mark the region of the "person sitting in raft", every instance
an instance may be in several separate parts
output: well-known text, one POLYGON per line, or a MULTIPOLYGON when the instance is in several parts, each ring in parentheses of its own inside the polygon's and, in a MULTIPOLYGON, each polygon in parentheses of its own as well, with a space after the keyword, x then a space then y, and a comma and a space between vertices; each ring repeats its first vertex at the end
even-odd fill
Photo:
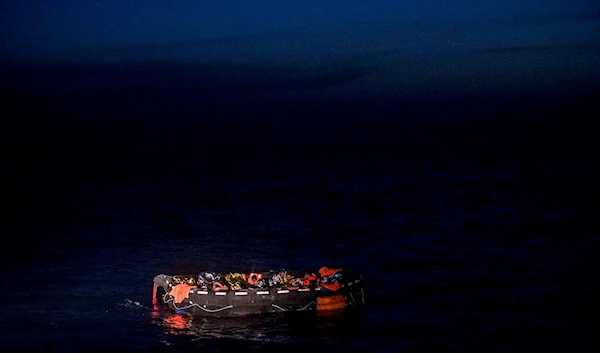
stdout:
POLYGON ((260 273, 250 273, 247 277, 247 284, 249 285, 249 289, 251 289, 255 287, 261 288, 265 286, 265 282, 263 279, 263 275, 260 273))
POLYGON ((279 274, 283 282, 283 284, 288 286, 293 285, 295 278, 292 274, 289 273, 285 270, 281 270, 279 274))
POLYGON ((285 288, 289 286, 292 286, 295 278, 285 270, 281 269, 278 273, 273 274, 269 280, 269 287, 285 288))
POLYGON ((308 287, 317 283, 318 278, 317 274, 313 273, 306 272, 303 277, 301 284, 302 287, 308 287))
POLYGON ((333 269, 326 267, 321 267, 318 272, 319 274, 318 285, 326 291, 330 291, 334 292, 340 289, 341 285, 340 280, 343 278, 341 273, 342 269, 333 269))
POLYGON ((216 292, 217 291, 225 291, 229 289, 225 284, 221 283, 221 281, 215 280, 212 284, 212 290, 216 292))
POLYGON ((199 274, 197 282, 199 287, 204 290, 210 289, 214 291, 219 291, 228 290, 228 287, 224 283, 224 282, 219 274, 212 272, 203 272, 199 274))
POLYGON ((245 274, 235 273, 229 273, 225 275, 225 279, 229 285, 232 290, 239 290, 248 288, 248 284, 246 280, 246 276, 245 274))

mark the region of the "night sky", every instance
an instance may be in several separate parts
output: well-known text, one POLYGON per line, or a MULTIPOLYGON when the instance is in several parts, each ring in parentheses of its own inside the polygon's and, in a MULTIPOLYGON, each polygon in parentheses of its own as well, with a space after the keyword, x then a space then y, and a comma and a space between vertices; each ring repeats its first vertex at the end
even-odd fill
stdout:
MULTIPOLYGON (((367 102, 397 104, 431 98, 492 97, 520 94, 573 96, 580 93, 589 98, 597 95, 600 72, 600 6, 593 0, 499 0, 415 1, 395 0, 359 1, 295 1, 183 0, 172 3, 157 0, 133 1, 20 0, 2 4, 2 69, 6 79, 3 88, 16 92, 52 93, 151 89, 168 91, 183 90, 207 97, 212 101, 231 99, 247 102, 277 102, 283 99, 301 102, 367 102)), ((165 105, 177 103, 165 100, 165 105)))

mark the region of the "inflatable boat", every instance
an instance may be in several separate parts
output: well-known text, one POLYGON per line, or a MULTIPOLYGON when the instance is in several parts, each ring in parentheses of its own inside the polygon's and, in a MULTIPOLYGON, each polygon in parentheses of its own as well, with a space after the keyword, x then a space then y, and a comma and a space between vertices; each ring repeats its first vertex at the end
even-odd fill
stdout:
POLYGON ((250 286, 232 289, 232 285, 220 290, 210 289, 200 285, 194 280, 195 276, 158 274, 154 279, 153 303, 155 307, 162 306, 181 314, 196 316, 230 317, 285 312, 300 312, 311 311, 316 312, 357 309, 365 307, 365 296, 362 276, 344 271, 333 287, 324 282, 318 280, 304 285, 288 285, 282 284, 266 286, 262 288, 250 286))

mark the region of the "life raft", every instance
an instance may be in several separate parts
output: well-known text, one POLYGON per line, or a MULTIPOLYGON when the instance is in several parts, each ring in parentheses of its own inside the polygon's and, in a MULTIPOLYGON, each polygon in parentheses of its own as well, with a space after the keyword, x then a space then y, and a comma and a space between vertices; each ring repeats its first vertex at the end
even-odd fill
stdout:
POLYGON ((181 278, 189 278, 193 276, 158 274, 154 279, 153 303, 157 306, 162 306, 181 314, 197 316, 231 317, 272 313, 289 312, 348 310, 362 308, 366 305, 362 275, 349 275, 341 282, 338 290, 331 291, 318 285, 303 287, 291 287, 249 288, 237 290, 229 290, 217 291, 207 290, 175 280, 181 278))

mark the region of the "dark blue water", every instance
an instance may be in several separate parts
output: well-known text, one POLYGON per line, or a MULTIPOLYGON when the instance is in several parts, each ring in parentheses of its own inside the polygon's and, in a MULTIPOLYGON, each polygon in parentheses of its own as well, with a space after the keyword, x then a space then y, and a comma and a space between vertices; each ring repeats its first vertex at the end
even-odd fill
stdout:
POLYGON ((599 164, 595 148, 598 87, 579 96, 572 92, 564 96, 468 97, 427 102, 409 94, 400 101, 381 102, 359 98, 335 103, 317 92, 296 97, 293 92, 274 100, 272 90, 254 95, 239 89, 222 90, 215 82, 190 79, 190 85, 179 89, 161 76, 145 88, 140 86, 153 70, 136 73, 140 87, 119 88, 119 77, 129 78, 127 71, 91 71, 106 87, 63 93, 59 88, 88 87, 87 75, 62 69, 3 73, 3 126, 3 169, 5 214, 2 273, 4 296, 0 303, 0 351, 90 352, 97 351, 190 352, 278 351, 293 352, 543 352, 550 350, 575 353, 595 345, 591 312, 597 297, 599 164), (151 308, 152 280, 155 275, 221 271, 316 268, 323 266, 342 267, 364 274, 367 308, 359 315, 327 316, 273 316, 233 319, 194 319, 151 308))
POLYGON ((590 339, 589 313, 596 294, 594 265, 598 250, 597 203, 599 174, 592 152, 579 145, 506 141, 480 142, 415 141, 395 144, 250 146, 207 145, 197 149, 162 149, 158 148, 25 150, 13 169, 20 182, 11 185, 18 195, 12 206, 15 211, 3 250, 10 262, 3 265, 4 293, 0 315, 1 351, 180 351, 229 352, 235 351, 340 352, 541 352, 552 349, 577 352, 590 339), (363 273, 366 280, 367 310, 359 316, 275 316, 233 319, 199 319, 153 310, 151 305, 152 279, 158 273, 193 273, 208 269, 226 271, 238 269, 313 268, 324 266, 339 266, 363 273))

